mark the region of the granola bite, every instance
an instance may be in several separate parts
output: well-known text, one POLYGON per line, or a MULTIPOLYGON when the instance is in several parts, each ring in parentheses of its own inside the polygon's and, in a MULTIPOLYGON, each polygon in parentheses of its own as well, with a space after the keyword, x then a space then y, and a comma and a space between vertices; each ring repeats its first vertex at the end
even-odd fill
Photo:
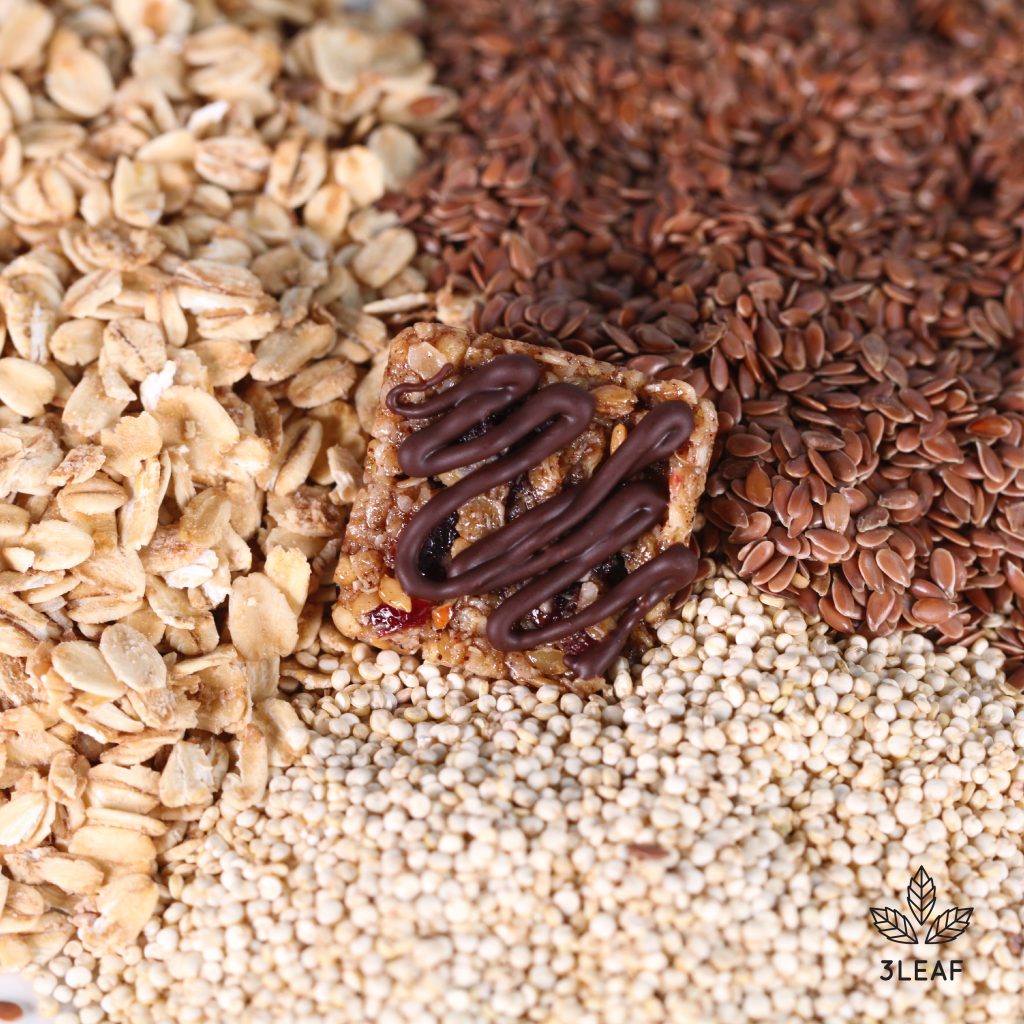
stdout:
POLYGON ((344 635, 480 675, 594 690, 618 653, 637 653, 652 645, 652 630, 666 617, 670 598, 693 583, 698 559, 687 546, 717 427, 713 406, 680 381, 651 381, 641 374, 570 353, 433 324, 418 324, 403 331, 391 344, 366 459, 363 487, 353 504, 335 576, 341 591, 332 619, 344 635))

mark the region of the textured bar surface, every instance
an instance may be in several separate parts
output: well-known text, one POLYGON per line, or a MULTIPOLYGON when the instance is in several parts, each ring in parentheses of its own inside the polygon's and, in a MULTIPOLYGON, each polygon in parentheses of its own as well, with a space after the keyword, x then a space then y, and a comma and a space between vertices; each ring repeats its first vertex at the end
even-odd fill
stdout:
MULTIPOLYGON (((589 477, 647 410, 665 401, 683 401, 693 409, 694 428, 688 443, 659 468, 667 484, 669 501, 665 522, 622 551, 622 563, 593 573, 541 615, 563 616, 595 599, 623 569, 633 571, 672 544, 688 542, 711 454, 716 428, 715 411, 709 402, 699 401, 687 383, 651 380, 639 373, 569 353, 434 324, 418 324, 402 332, 392 343, 382 385, 381 398, 396 385, 426 381, 446 364, 453 366, 452 381, 506 353, 528 354, 544 368, 544 384, 570 383, 591 393, 597 403, 594 418, 582 435, 514 483, 507 483, 463 505, 450 536, 437 536, 438 557, 460 550, 503 526, 510 511, 521 511, 557 494, 564 487, 589 477)), ((438 480, 404 476, 398 464, 398 449, 425 421, 400 417, 380 402, 367 455, 363 487, 352 508, 337 572, 340 595, 333 622, 348 636, 407 653, 420 652, 426 660, 487 677, 508 677, 537 685, 554 680, 578 689, 592 689, 595 683, 571 679, 562 657, 591 643, 613 625, 612 620, 553 644, 524 652, 502 653, 492 648, 483 634, 487 618, 505 594, 471 595, 434 608, 407 596, 395 579, 395 552, 399 534, 412 517, 440 489, 467 474, 469 468, 441 474, 438 480)), ((652 642, 648 625, 635 628, 626 651, 636 654, 652 642)), ((649 626, 664 618, 668 602, 663 602, 646 618, 649 626)))

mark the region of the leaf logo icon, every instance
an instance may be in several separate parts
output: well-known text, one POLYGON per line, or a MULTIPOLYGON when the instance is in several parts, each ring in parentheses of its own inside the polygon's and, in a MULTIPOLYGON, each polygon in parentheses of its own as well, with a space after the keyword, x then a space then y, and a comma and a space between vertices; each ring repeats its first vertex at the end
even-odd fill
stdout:
MULTIPOLYGON (((935 907, 936 899, 936 883, 922 866, 912 876, 907 888, 907 903, 913 917, 921 927, 926 925, 935 907)), ((903 944, 916 944, 919 940, 911 920, 900 911, 890 907, 878 908, 872 907, 870 911, 873 925, 880 934, 890 941, 903 944)), ((965 932, 970 924, 973 908, 959 908, 953 907, 940 914, 931 923, 924 940, 928 944, 938 944, 951 942, 965 932)))
POLYGON ((912 925, 906 916, 899 911, 889 907, 883 908, 874 908, 870 910, 875 928, 886 938, 894 942, 905 944, 915 944, 918 940, 912 925))
POLYGON ((919 924, 924 925, 927 921, 934 907, 936 900, 936 889, 934 881, 922 866, 917 871, 912 877, 907 890, 907 903, 914 917, 919 924))
POLYGON ((940 914, 932 923, 925 939, 926 943, 943 943, 953 941, 968 928, 973 908, 958 908, 954 907, 940 914))

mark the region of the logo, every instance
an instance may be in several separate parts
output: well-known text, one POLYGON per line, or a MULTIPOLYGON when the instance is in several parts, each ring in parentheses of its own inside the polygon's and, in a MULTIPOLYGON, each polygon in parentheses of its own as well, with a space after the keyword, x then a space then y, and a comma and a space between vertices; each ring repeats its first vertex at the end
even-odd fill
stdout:
MULTIPOLYGON (((924 927, 928 922, 936 903, 936 889, 934 881, 923 867, 919 867, 907 886, 907 905, 919 926, 924 927)), ((907 916, 892 907, 874 908, 870 909, 874 927, 886 938, 894 943, 915 944, 921 941, 907 916)), ((973 907, 961 908, 952 907, 939 915, 932 921, 923 940, 927 944, 938 944, 951 942, 968 929, 973 907)))
MULTIPOLYGON (((952 942, 969 928, 973 907, 959 908, 953 906, 933 917, 936 904, 936 883, 922 866, 911 877, 906 893, 906 901, 911 915, 919 928, 926 930, 922 939, 910 918, 898 909, 891 907, 871 907, 870 911, 873 925, 880 934, 891 942, 908 945, 924 944, 935 945, 952 942)), ((881 980, 948 980, 962 972, 962 961, 953 960, 944 965, 941 960, 936 960, 929 971, 929 960, 914 960, 906 973, 904 961, 883 960, 881 980)))

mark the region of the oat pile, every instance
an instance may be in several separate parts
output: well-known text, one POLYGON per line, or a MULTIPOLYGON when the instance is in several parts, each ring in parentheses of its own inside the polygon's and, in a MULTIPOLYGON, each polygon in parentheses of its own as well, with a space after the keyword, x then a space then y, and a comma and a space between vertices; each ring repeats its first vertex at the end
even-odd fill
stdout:
POLYGON ((375 401, 377 366, 394 319, 426 302, 413 234, 373 204, 412 170, 419 154, 416 133, 453 108, 413 37, 396 27, 418 8, 398 0, 351 18, 317 3, 257 4, 221 12, 215 5, 119 0, 109 8, 15 0, 0 7, 0 311, 0 786, 0 963, 9 970, 56 953, 73 933, 95 955, 131 942, 158 905, 157 858, 168 858, 219 797, 238 809, 262 799, 270 769, 290 765, 305 747, 307 733, 277 683, 337 643, 337 634, 322 622, 340 531, 355 490, 365 445, 360 424, 375 401))
POLYGON ((1024 1011, 1019 965, 1024 933, 1024 807, 1024 703, 1004 685, 1003 654, 983 640, 938 651, 922 636, 833 640, 822 623, 736 579, 716 578, 658 630, 663 646, 613 677, 610 693, 589 697, 466 677, 359 644, 340 660, 326 691, 299 693, 293 705, 314 739, 297 763, 275 774, 261 808, 226 807, 213 833, 172 854, 166 873, 170 904, 145 929, 143 947, 96 958, 72 941, 42 986, 80 1009, 58 1022, 273 1022, 410 1024, 543 1021, 776 1021, 1018 1024, 1024 1011), (975 906, 971 929, 940 953, 964 960, 964 976, 933 984, 880 982, 880 960, 915 950, 890 944, 871 928, 869 907, 894 903, 919 864, 935 878, 940 906, 975 906))
POLYGON ((428 141, 430 162, 394 202, 440 263, 433 278, 476 298, 475 325, 510 337, 551 343, 689 383, 716 402, 723 430, 700 544, 763 589, 791 596, 840 631, 885 635, 899 626, 966 643, 986 629, 996 630, 1014 671, 1024 658, 1024 432, 1020 337, 1024 327, 1021 147, 1023 7, 1007 2, 804 0, 591 0, 510 4, 497 0, 437 0, 422 30, 440 79, 460 93, 460 130, 428 141))

